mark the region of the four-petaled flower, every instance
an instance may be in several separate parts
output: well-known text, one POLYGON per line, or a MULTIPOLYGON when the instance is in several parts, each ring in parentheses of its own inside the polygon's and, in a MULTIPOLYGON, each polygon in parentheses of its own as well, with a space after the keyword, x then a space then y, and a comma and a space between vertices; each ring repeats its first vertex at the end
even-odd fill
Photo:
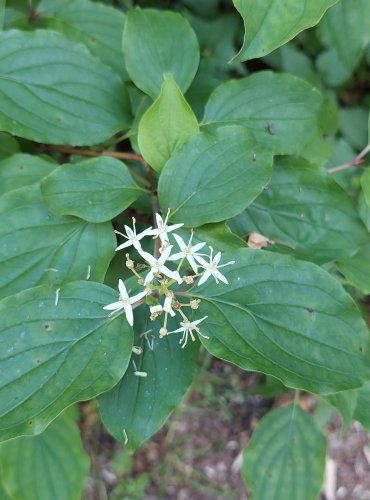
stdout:
POLYGON ((174 261, 186 258, 193 270, 197 275, 198 271, 198 267, 195 261, 194 257, 198 251, 206 245, 206 242, 199 243, 193 246, 191 244, 193 236, 193 231, 191 234, 188 244, 186 245, 182 237, 176 234, 173 235, 181 250, 182 251, 172 255, 167 259, 170 261, 174 261))
POLYGON ((219 280, 228 285, 228 281, 226 278, 218 269, 231 264, 235 264, 235 261, 230 261, 227 263, 220 265, 219 264, 221 257, 221 252, 218 252, 213 259, 213 250, 210 246, 211 252, 209 258, 209 263, 199 255, 195 255, 196 259, 199 263, 205 270, 198 283, 198 286, 202 284, 212 275, 215 279, 217 284, 219 280))
POLYGON ((137 294, 132 297, 129 297, 125 286, 122 280, 120 278, 119 281, 118 286, 120 294, 119 297, 119 301, 104 306, 104 309, 112 311, 110 316, 122 309, 124 309, 128 323, 133 327, 133 312, 132 305, 138 301, 142 298, 147 294, 146 290, 137 294))
POLYGON ((124 227, 126 231, 126 235, 123 234, 116 231, 120 235, 127 239, 127 241, 116 248, 116 251, 129 247, 132 244, 136 250, 140 250, 141 248, 140 240, 146 236, 152 235, 153 233, 152 227, 149 228, 138 234, 136 232, 136 221, 133 216, 133 229, 124 224, 124 227))
POLYGON ((167 224, 170 212, 169 209, 164 222, 162 218, 157 212, 155 215, 157 224, 157 228, 153 229, 150 234, 154 236, 154 238, 159 237, 163 246, 169 243, 168 233, 173 231, 183 226, 183 223, 171 225, 170 226, 167 224))
POLYGON ((198 320, 193 321, 185 320, 182 322, 180 322, 181 327, 173 331, 166 333, 169 334, 183 332, 183 335, 179 342, 182 346, 183 349, 186 346, 188 339, 189 334, 193 342, 196 338, 194 337, 193 330, 195 331, 204 338, 208 340, 210 338, 201 333, 197 325, 209 316, 205 316, 198 320))
POLYGON ((140 255, 148 262, 151 267, 151 269, 145 278, 144 283, 145 285, 151 282, 156 274, 162 274, 176 281, 180 284, 182 283, 182 279, 178 272, 171 271, 169 268, 164 265, 169 256, 171 251, 173 247, 170 245, 163 249, 161 256, 157 259, 149 253, 142 250, 139 251, 140 255))

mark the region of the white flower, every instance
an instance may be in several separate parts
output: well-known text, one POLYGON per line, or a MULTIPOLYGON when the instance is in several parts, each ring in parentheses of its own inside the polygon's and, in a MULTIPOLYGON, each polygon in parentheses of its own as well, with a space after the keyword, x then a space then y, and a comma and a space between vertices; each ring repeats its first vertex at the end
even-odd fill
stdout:
POLYGON ((190 334, 192 341, 196 341, 194 336, 193 331, 194 330, 205 339, 209 339, 209 337, 202 334, 197 326, 197 325, 208 317, 209 316, 206 316, 198 320, 193 321, 185 320, 182 322, 180 322, 181 327, 173 331, 167 333, 169 334, 183 332, 183 335, 179 343, 183 344, 182 347, 183 349, 186 345, 188 340, 189 333, 190 334))
POLYGON ((185 258, 187 259, 194 272, 197 274, 198 272, 198 268, 194 258, 195 253, 206 245, 206 242, 199 243, 193 246, 191 244, 193 236, 193 232, 192 232, 187 246, 181 236, 175 234, 173 235, 181 250, 182 251, 172 255, 167 260, 174 261, 179 260, 185 258))
POLYGON ((231 261, 227 263, 220 265, 219 264, 221 257, 221 252, 218 252, 213 259, 213 250, 210 246, 211 252, 209 258, 209 262, 208 262, 200 256, 196 255, 194 256, 199 263, 205 270, 201 278, 198 283, 198 286, 202 284, 212 275, 215 279, 217 284, 219 279, 221 281, 228 285, 228 281, 226 278, 218 269, 225 266, 236 263, 235 261, 231 261))
POLYGON ((119 297, 119 301, 107 305, 102 309, 113 311, 110 315, 114 314, 114 313, 120 311, 118 310, 124 309, 128 323, 133 327, 133 315, 132 304, 138 301, 142 298, 147 294, 146 290, 130 298, 128 294, 125 286, 122 280, 120 278, 119 281, 118 286, 120 294, 119 297))
POLYGON ((178 272, 174 272, 167 268, 164 264, 168 258, 173 247, 172 246, 168 246, 163 249, 161 256, 157 259, 149 253, 142 250, 138 253, 150 264, 151 268, 144 281, 145 285, 149 283, 153 280, 155 274, 160 273, 172 279, 174 279, 180 284, 183 282, 178 272))
POLYGON ((177 224, 172 225, 170 226, 167 224, 170 212, 170 210, 168 210, 165 220, 163 221, 162 217, 157 213, 155 215, 157 223, 157 228, 153 229, 150 234, 151 234, 155 237, 153 238, 159 237, 161 241, 161 242, 165 247, 165 243, 169 241, 168 235, 167 233, 171 232, 183 226, 184 224, 183 223, 177 224))
POLYGON ((174 317, 176 313, 175 312, 172 308, 172 301, 174 297, 174 293, 170 291, 166 297, 164 302, 163 309, 165 312, 169 313, 171 317, 174 317))
POLYGON ((114 231, 119 234, 128 240, 124 243, 120 245, 116 248, 116 251, 129 247, 131 245, 133 245, 135 249, 140 250, 142 245, 138 242, 144 237, 154 234, 153 233, 152 227, 149 228, 138 234, 136 232, 136 221, 133 216, 133 229, 129 228, 126 224, 124 227, 126 231, 126 235, 123 234, 117 231, 114 231))

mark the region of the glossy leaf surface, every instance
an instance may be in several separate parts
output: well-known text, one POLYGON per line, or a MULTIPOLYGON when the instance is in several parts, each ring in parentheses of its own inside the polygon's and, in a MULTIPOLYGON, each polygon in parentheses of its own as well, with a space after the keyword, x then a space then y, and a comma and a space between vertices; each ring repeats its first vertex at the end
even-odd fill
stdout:
POLYGON ((158 97, 163 82, 163 78, 166 73, 171 73, 175 79, 183 93, 187 90, 197 71, 199 60, 199 50, 197 38, 188 21, 180 14, 175 12, 136 8, 131 10, 127 13, 123 37, 123 50, 125 57, 127 70, 135 85, 154 99, 158 97))
POLYGON ((0 298, 42 283, 53 283, 56 287, 67 281, 78 279, 84 279, 88 274, 93 280, 103 281, 106 272, 110 261, 113 257, 116 240, 112 227, 110 223, 98 224, 92 224, 73 217, 55 217, 50 214, 42 198, 40 188, 36 185, 11 191, 0 198, 0 211, 2 215, 0 223, 0 298))
POLYGON ((92 145, 108 139, 117 132, 128 127, 131 120, 127 92, 122 81, 106 66, 90 54, 88 50, 81 45, 72 42, 60 33, 44 30, 25 32, 11 30, 0 33, 0 96, 2 104, 0 114, 0 128, 12 134, 35 141, 51 144, 92 145))
POLYGON ((73 164, 65 164, 59 167, 40 183, 43 197, 50 211, 56 215, 74 215, 87 221, 97 223, 109 221, 131 205, 145 190, 139 187, 132 178, 126 165, 117 159, 108 157, 100 157, 73 164))
POLYGON ((210 340, 201 339, 206 349, 217 357, 231 362, 247 370, 254 370, 275 376, 287 386, 325 394, 358 387, 370 376, 366 355, 369 339, 368 331, 355 304, 338 283, 336 279, 317 266, 285 256, 257 250, 241 249, 225 256, 221 262, 227 262, 231 257, 237 262, 222 270, 230 284, 216 283, 211 276, 205 284, 193 288, 191 294, 201 300, 202 315, 207 315, 208 319, 202 323, 202 334, 209 336, 210 340))
POLYGON ((162 209, 171 208, 171 220, 184 223, 188 227, 196 227, 206 223, 222 221, 238 213, 251 203, 262 190, 269 180, 272 172, 272 155, 257 143, 252 133, 243 127, 230 125, 218 129, 212 133, 202 132, 192 137, 177 151, 173 154, 163 170, 159 182, 159 197, 162 209))
POLYGON ((26 290, 0 301, 0 314, 3 319, 0 327, 1 367, 0 398, 2 402, 0 416, 0 441, 21 435, 39 434, 65 408, 77 401, 92 398, 116 384, 124 374, 130 358, 133 339, 132 330, 123 315, 109 318, 102 307, 117 300, 117 293, 104 285, 86 281, 67 283, 61 289, 57 300, 54 286, 44 285, 26 290))
POLYGON ((339 0, 290 0, 283 2, 280 0, 272 0, 268 2, 255 2, 252 0, 233 0, 234 5, 241 15, 243 19, 245 28, 245 32, 243 45, 239 52, 232 60, 235 61, 243 61, 264 56, 293 38, 300 32, 307 28, 311 27, 318 23, 326 10, 339 0))
POLYGON ((313 418, 298 406, 291 405, 286 407, 273 410, 261 420, 248 446, 244 451, 244 458, 242 468, 242 475, 255 500, 283 500, 296 498, 302 500, 312 500, 318 496, 323 478, 325 465, 326 443, 325 437, 313 418))
POLYGON ((182 94, 171 74, 166 74, 164 80, 159 97, 144 114, 140 122, 138 132, 138 143, 142 154, 144 158, 156 171, 160 172, 175 149, 182 145, 188 138, 199 131, 199 126, 196 118, 192 110, 182 94))

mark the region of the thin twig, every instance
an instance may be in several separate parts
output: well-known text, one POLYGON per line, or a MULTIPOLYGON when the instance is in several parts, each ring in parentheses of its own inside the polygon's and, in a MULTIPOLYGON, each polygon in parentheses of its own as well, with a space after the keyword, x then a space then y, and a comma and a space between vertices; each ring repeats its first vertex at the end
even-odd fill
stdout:
MULTIPOLYGON (((96 157, 107 156, 123 160, 131 160, 138 161, 143 163, 143 158, 141 155, 129 152, 101 151, 73 147, 55 146, 43 145, 42 148, 43 151, 66 154, 74 154, 91 157, 96 157)), ((149 187, 150 185, 149 180, 139 174, 136 170, 128 166, 130 172, 138 181, 142 182, 145 186, 149 187)))
POLYGON ((360 165, 365 161, 364 158, 370 150, 370 144, 368 144, 356 157, 356 158, 351 161, 335 167, 333 167, 327 170, 328 173, 334 173, 356 166, 360 165))
POLYGON ((108 156, 124 160, 132 160, 141 161, 144 159, 141 155, 129 152, 103 151, 99 151, 81 148, 74 147, 56 146, 52 146, 44 145, 43 149, 50 152, 56 152, 68 154, 75 154, 85 156, 95 157, 104 156, 108 156))

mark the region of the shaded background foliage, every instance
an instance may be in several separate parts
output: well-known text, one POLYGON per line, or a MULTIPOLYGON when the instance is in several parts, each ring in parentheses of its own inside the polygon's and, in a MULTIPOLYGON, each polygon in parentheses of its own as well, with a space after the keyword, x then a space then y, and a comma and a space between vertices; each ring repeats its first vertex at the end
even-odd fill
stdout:
MULTIPOLYGON (((0 3, 0 192, 0 318, 1 385, 0 452, 2 498, 9 498, 80 498, 90 462, 78 438, 78 425, 92 461, 92 476, 85 490, 85 498, 140 498, 146 495, 179 495, 182 486, 196 498, 239 497, 242 487, 225 479, 223 486, 197 472, 194 457, 190 472, 183 464, 190 456, 177 452, 176 446, 187 449, 174 420, 134 460, 128 455, 158 431, 188 391, 187 404, 178 411, 180 424, 195 432, 189 424, 200 401, 212 402, 223 416, 216 432, 236 423, 240 436, 230 449, 240 453, 257 421, 262 419, 248 445, 231 467, 240 472, 253 498, 315 498, 319 494, 324 474, 326 442, 322 427, 328 428, 332 407, 340 411, 344 433, 354 418, 370 430, 368 340, 366 295, 370 293, 370 178, 366 163, 369 140, 370 3, 365 0, 287 1, 273 0, 267 8, 250 0, 117 1, 43 0, 38 3, 11 0, 0 3), (121 255, 113 253, 116 241, 113 227, 120 232, 133 214, 140 224, 149 224, 158 201, 163 212, 170 206, 172 222, 184 222, 183 237, 195 226, 195 241, 206 241, 238 262, 227 274, 231 287, 227 289, 208 283, 191 291, 193 297, 202 299, 202 312, 210 317, 203 331, 212 338, 180 351, 175 336, 162 341, 142 333, 161 328, 136 311, 134 334, 122 317, 108 320, 101 306, 115 300, 117 279, 126 276, 121 255), (153 462, 158 476, 175 469, 181 478, 169 487, 149 477, 139 460, 153 462), (250 232, 266 236, 265 249, 246 249, 250 232), (251 415, 231 411, 238 400, 252 407, 251 415), (145 380, 135 376, 131 361, 149 375, 145 380), (99 413, 108 431, 125 447, 117 446, 99 421, 99 413), (151 461, 144 453, 156 448, 159 455, 151 461), (131 352, 133 343, 143 349, 143 356, 131 352), (231 367, 216 358, 234 363, 248 372, 231 367), (225 387, 222 378, 231 378, 231 387, 225 387), (68 406, 98 396, 90 402, 68 406)), ((204 414, 198 421, 207 426, 204 414)))

